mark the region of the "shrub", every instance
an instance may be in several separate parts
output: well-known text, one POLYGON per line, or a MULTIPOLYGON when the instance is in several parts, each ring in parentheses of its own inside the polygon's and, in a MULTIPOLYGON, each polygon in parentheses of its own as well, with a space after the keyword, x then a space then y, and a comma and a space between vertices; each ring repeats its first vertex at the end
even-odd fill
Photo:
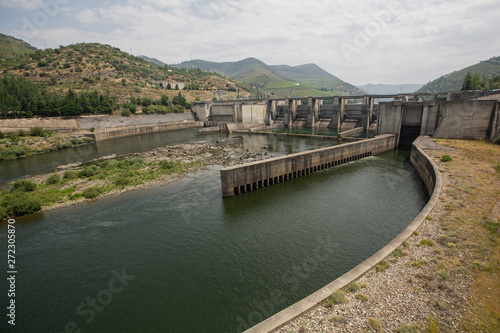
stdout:
POLYGON ((358 283, 356 281, 352 281, 354 282, 349 283, 346 288, 347 291, 350 292, 355 292, 359 291, 360 287, 358 283))
POLYGON ((8 216, 21 216, 34 213, 41 209, 41 205, 39 199, 28 195, 23 193, 19 194, 13 195, 7 195, 2 199, 1 204, 4 208, 4 213, 8 216))
POLYGON ((53 174, 46 179, 46 184, 51 185, 59 183, 61 180, 61 178, 59 174, 53 174))
POLYGON ((124 109, 123 111, 122 109, 121 116, 124 117, 128 117, 132 114, 131 113, 129 109, 124 109))
POLYGON ((40 127, 34 127, 30 128, 30 136, 44 136, 44 130, 40 127))
POLYGON ((405 240, 403 243, 404 248, 405 247, 409 247, 410 245, 410 243, 409 242, 405 240))
POLYGON ((118 187, 123 187, 128 186, 131 182, 129 178, 125 177, 120 177, 113 183, 118 187))
POLYGON ((174 168, 175 167, 175 163, 170 161, 165 160, 161 160, 163 161, 160 161, 159 165, 161 169, 169 170, 174 168))
POLYGON ((68 180, 73 180, 78 178, 79 173, 76 171, 66 171, 63 175, 63 179, 68 180))
POLYGON ((376 271, 378 272, 382 272, 386 270, 386 269, 390 267, 389 263, 387 261, 383 260, 376 266, 376 271))
POLYGON ((361 300, 363 302, 365 302, 369 300, 369 297, 361 293, 359 293, 356 295, 356 299, 361 300))
POLYGON ((93 187, 85 188, 82 193, 83 197, 88 199, 92 199, 98 197, 101 193, 102 191, 100 187, 96 186, 93 187))
POLYGON ((337 325, 340 321, 340 317, 336 316, 333 316, 329 318, 329 321, 335 325, 337 325))
POLYGON ((26 179, 15 181, 11 188, 11 191, 30 192, 35 191, 37 187, 37 184, 30 180, 24 180, 26 179))
POLYGON ((92 134, 95 130, 95 128, 93 127, 92 128, 91 126, 90 131, 92 134))
POLYGON ((0 139, 4 139, 5 136, 3 132, 0 131, 0 139))
POLYGON ((329 307, 333 307, 333 306, 338 304, 342 304, 345 300, 346 293, 342 290, 338 290, 334 292, 333 291, 332 295, 327 298, 326 302, 326 306, 329 307))
POLYGON ((94 176, 96 173, 95 168, 89 167, 85 167, 78 173, 78 177, 81 178, 88 178, 94 176))
POLYGON ((369 328, 377 332, 384 332, 383 327, 381 323, 377 318, 369 317, 367 319, 369 328))
POLYGON ((453 160, 451 156, 449 155, 443 155, 440 160, 442 162, 449 162, 453 160))

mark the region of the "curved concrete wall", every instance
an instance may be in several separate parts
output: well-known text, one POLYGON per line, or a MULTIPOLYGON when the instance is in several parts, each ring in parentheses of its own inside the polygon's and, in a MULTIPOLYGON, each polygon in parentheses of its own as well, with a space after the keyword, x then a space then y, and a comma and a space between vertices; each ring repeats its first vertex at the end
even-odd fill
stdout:
POLYGON ((410 160, 424 182, 429 192, 430 199, 426 205, 420 213, 407 228, 388 244, 375 254, 351 270, 316 292, 267 319, 244 332, 251 333, 273 332, 304 313, 320 304, 335 291, 341 289, 351 282, 357 280, 369 270, 376 266, 379 262, 388 256, 409 237, 417 229, 434 207, 439 197, 441 190, 441 177, 435 163, 425 154, 421 148, 425 141, 429 137, 420 137, 413 143, 410 160))

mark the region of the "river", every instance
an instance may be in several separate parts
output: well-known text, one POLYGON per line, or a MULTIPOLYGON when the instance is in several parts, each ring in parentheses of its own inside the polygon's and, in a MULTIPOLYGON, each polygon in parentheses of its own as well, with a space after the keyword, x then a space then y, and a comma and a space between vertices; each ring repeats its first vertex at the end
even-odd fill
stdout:
MULTIPOLYGON (((64 332, 68 327, 83 332, 237 332, 245 329, 317 290, 352 268, 377 251, 403 230, 422 209, 428 198, 422 183, 408 161, 408 152, 392 151, 230 198, 221 198, 220 181, 218 168, 190 175, 166 186, 137 190, 23 218, 16 219, 16 330, 1 321, 0 332, 64 332)), ((242 138, 245 149, 258 150, 266 146, 271 153, 283 154, 331 145, 331 141, 300 138, 253 135, 242 138)), ((1 256, 6 257, 7 221, 0 224, 1 256)), ((111 142, 109 150, 97 152, 105 156, 119 149, 111 142)), ((3 294, 9 287, 4 278, 0 285, 3 294)), ((2 297, 1 307, 6 311, 7 297, 2 297)), ((222 139, 217 135, 199 139, 210 140, 222 139)), ((6 264, 2 264, 3 272, 7 271, 6 264)))

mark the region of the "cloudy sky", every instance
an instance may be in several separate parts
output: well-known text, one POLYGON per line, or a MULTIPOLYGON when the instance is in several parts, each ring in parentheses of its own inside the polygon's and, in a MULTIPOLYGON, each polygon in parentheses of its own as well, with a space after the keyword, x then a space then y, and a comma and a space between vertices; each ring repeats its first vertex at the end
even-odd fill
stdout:
POLYGON ((292 66, 313 63, 344 80, 354 84, 377 83, 425 83, 442 75, 492 57, 500 55, 500 36, 499 29, 500 7, 498 0, 454 1, 431 0, 393 1, 299 0, 84 0, 0 0, 0 32, 22 39, 39 48, 51 48, 81 42, 98 42, 111 45, 136 55, 143 54, 171 64, 193 59, 216 61, 236 61, 249 57, 255 57, 271 65, 287 64, 292 66))

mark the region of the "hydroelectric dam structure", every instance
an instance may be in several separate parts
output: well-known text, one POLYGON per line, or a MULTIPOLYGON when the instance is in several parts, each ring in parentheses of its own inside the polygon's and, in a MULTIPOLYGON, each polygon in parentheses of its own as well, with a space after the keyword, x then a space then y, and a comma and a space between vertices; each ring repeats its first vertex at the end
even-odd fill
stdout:
POLYGON ((363 158, 398 148, 411 148, 412 142, 421 135, 439 138, 464 139, 494 139, 500 137, 499 119, 500 94, 486 94, 474 92, 450 93, 347 96, 270 98, 264 99, 216 101, 193 104, 192 110, 196 120, 203 121, 206 126, 219 126, 229 123, 253 123, 267 126, 304 127, 308 128, 325 127, 344 131, 356 128, 377 131, 374 138, 344 144, 221 169, 222 196, 227 197, 258 189, 363 158))

